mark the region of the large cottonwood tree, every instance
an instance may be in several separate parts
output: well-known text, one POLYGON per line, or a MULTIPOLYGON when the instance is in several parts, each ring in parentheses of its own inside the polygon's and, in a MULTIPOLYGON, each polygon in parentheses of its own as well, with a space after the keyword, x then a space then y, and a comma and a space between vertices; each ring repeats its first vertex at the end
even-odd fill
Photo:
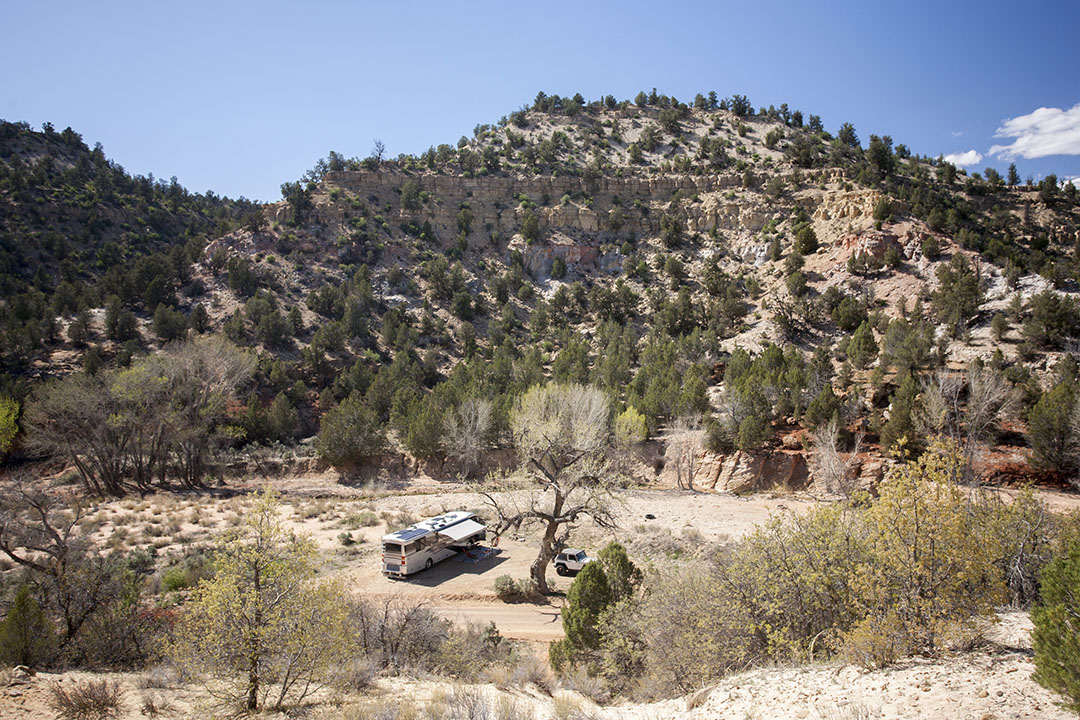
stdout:
POLYGON ((520 461, 520 472, 530 486, 528 490, 497 499, 490 493, 486 496, 500 517, 498 532, 523 525, 538 525, 542 530, 538 554, 530 569, 530 575, 540 592, 548 592, 546 569, 556 554, 565 548, 572 530, 587 516, 602 527, 613 527, 610 487, 615 473, 609 455, 611 433, 609 405, 606 396, 597 389, 576 384, 566 385, 551 384, 532 388, 515 403, 510 418, 511 433, 520 461))

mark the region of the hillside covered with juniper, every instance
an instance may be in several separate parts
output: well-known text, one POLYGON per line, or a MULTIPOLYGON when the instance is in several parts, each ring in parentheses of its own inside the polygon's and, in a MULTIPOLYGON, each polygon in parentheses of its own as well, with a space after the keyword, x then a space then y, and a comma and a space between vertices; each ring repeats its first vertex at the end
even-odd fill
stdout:
MULTIPOLYGON (((492 404, 483 450, 507 446, 509 407, 530 386, 550 380, 594 385, 608 395, 632 442, 696 432, 702 454, 798 454, 829 437, 838 453, 858 452, 857 477, 872 483, 883 458, 917 451, 921 439, 944 433, 967 443, 974 475, 1027 464, 1035 477, 1054 483, 1074 477, 1080 459, 1073 338, 1080 330, 1076 293, 1080 259, 1080 207, 1075 184, 962 169, 846 123, 829 133, 818 117, 784 105, 755 108, 747 97, 703 94, 685 103, 652 90, 627 101, 546 95, 465 137, 418 154, 387 158, 381 143, 363 160, 332 152, 302 178, 282 184, 282 201, 266 205, 188 192, 176 183, 130 175, 75 133, 6 122, 0 129, 0 344, 11 463, 49 454, 31 431, 98 426, 108 418, 145 428, 156 403, 125 379, 177 345, 208 335, 249 351, 253 365, 228 392, 230 399, 186 425, 161 421, 155 482, 173 482, 184 464, 172 459, 193 429, 213 448, 297 447, 313 436, 324 460, 350 471, 391 450, 443 469, 458 450, 447 433, 469 403, 492 404), (74 421, 57 407, 56 382, 96 400, 74 421)), ((137 464, 128 448, 117 461, 137 464)))

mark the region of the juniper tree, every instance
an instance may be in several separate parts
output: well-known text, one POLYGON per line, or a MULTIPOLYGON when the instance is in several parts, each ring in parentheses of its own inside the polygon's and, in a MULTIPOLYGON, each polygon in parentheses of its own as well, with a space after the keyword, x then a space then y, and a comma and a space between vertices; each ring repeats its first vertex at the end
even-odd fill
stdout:
POLYGON ((1033 678, 1043 686, 1067 696, 1066 706, 1075 712, 1080 712, 1080 631, 1076 623, 1080 608, 1075 589, 1080 586, 1080 544, 1073 541, 1046 567, 1041 576, 1040 598, 1032 612, 1032 638, 1036 668, 1033 678))

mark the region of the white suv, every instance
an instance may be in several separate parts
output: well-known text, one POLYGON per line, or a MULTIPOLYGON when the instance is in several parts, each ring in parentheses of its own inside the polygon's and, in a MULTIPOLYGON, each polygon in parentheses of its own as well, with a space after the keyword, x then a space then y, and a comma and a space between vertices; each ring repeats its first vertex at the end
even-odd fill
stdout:
POLYGON ((572 548, 566 548, 555 557, 554 562, 557 574, 561 576, 576 575, 587 563, 595 561, 596 558, 587 556, 584 550, 572 548))

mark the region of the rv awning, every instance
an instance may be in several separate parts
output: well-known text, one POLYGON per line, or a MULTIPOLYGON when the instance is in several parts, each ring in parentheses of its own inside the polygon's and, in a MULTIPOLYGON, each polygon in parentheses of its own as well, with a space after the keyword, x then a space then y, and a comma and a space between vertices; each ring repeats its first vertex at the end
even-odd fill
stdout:
POLYGON ((453 541, 459 541, 485 529, 485 526, 469 519, 438 531, 440 536, 446 537, 453 541))

